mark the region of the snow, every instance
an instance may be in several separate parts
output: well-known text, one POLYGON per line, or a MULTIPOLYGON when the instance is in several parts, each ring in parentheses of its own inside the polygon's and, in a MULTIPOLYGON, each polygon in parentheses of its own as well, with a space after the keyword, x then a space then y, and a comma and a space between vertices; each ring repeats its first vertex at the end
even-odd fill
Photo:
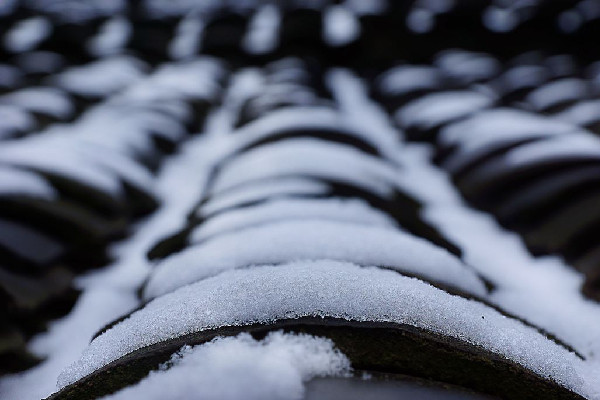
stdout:
POLYGON ((457 150, 443 162, 444 168, 450 171, 456 171, 465 165, 499 146, 526 139, 543 138, 561 135, 571 135, 578 131, 578 128, 570 124, 543 117, 527 112, 510 109, 499 108, 480 112, 469 118, 448 125, 441 130, 439 136, 439 142, 448 147, 458 145, 457 150))
POLYGON ((242 268, 256 264, 276 264, 296 260, 308 260, 329 259, 352 262, 357 264, 382 266, 415 276, 422 277, 468 293, 484 295, 486 291, 480 279, 454 256, 424 240, 388 227, 369 226, 350 222, 320 220, 307 218, 303 220, 282 221, 248 228, 218 236, 166 258, 157 266, 145 289, 145 298, 150 299, 172 291, 177 288, 231 269, 242 268))
MULTIPOLYGON (((365 141, 384 155, 390 144, 390 136, 369 126, 363 126, 349 122, 347 116, 330 107, 310 105, 312 106, 296 106, 272 111, 245 125, 234 133, 237 137, 238 147, 244 147, 258 141, 288 130, 297 131, 305 130, 318 132, 323 131, 333 131, 365 141)), ((282 98, 289 99, 289 95, 284 94, 282 98)))
POLYGON ((266 115, 272 111, 280 104, 285 104, 287 109, 290 105, 297 106, 312 106, 316 104, 323 103, 323 101, 317 97, 313 91, 295 82, 281 82, 279 83, 269 82, 268 86, 266 86, 261 94, 248 100, 249 110, 251 117, 266 115))
POLYGON ((352 10, 343 5, 332 5, 323 10, 324 40, 328 45, 335 47, 346 45, 355 40, 360 36, 360 24, 352 10))
POLYGON ((325 183, 313 179, 297 177, 291 177, 255 182, 251 185, 246 185, 231 189, 214 197, 210 197, 197 211, 196 216, 207 216, 234 207, 239 206, 268 198, 272 199, 297 195, 315 196, 326 194, 329 190, 329 186, 325 183))
POLYGON ((578 102, 569 108, 552 116, 558 120, 577 125, 583 126, 600 121, 600 100, 590 100, 588 101, 582 101, 578 102))
POLYGON ((350 370, 350 361, 335 348, 333 342, 329 339, 300 334, 284 333, 279 331, 270 333, 261 341, 254 340, 249 334, 243 333, 233 337, 221 337, 205 344, 194 346, 185 346, 173 356, 167 367, 152 372, 139 383, 105 398, 112 400, 139 398, 150 399, 176 398, 183 400, 201 399, 228 400, 240 399, 259 400, 267 399, 278 400, 299 400, 303 398, 304 391, 304 383, 315 377, 336 376, 346 376, 350 370))
POLYGON ((35 125, 35 120, 31 115, 19 107, 7 104, 2 104, 0 107, 0 139, 8 138, 23 131, 31 130, 35 125))
POLYGON ((88 97, 104 97, 117 92, 138 81, 142 78, 147 67, 142 61, 128 56, 115 56, 117 57, 108 58, 78 67, 73 67, 55 77, 54 82, 59 86, 70 92, 88 97))
POLYGON ((436 59, 434 63, 439 67, 444 74, 462 84, 469 84, 478 81, 490 79, 498 73, 500 69, 500 65, 498 61, 491 56, 481 53, 476 53, 458 50, 448 50, 441 53, 436 59))
POLYGON ((120 16, 116 16, 111 18, 102 25, 97 35, 89 40, 90 41, 86 44, 91 54, 102 57, 109 56, 122 52, 132 32, 132 28, 131 24, 127 19, 120 16))
POLYGON ((544 83, 548 77, 548 73, 545 68, 537 65, 522 65, 510 69, 501 76, 502 85, 498 88, 505 93, 525 87, 536 87, 544 83))
POLYGON ((26 170, 14 168, 3 165, 0 168, 0 196, 12 195, 25 196, 29 196, 41 198, 48 200, 55 200, 58 196, 57 191, 43 178, 37 174, 26 170))
MULTIPOLYGON (((423 218, 440 230, 443 235, 462 249, 464 261, 494 285, 494 290, 486 297, 489 302, 541 328, 570 345, 587 358, 582 373, 590 389, 587 396, 590 400, 600 398, 598 375, 600 370, 599 348, 600 326, 596 321, 600 308, 599 304, 584 297, 580 290, 584 277, 557 257, 533 257, 527 250, 518 235, 503 230, 490 216, 474 210, 465 205, 445 173, 431 164, 431 152, 426 145, 409 143, 397 150, 397 157, 405 166, 402 176, 406 176, 404 189, 411 193, 420 192, 423 205, 423 218)), ((354 108, 363 112, 362 116, 383 131, 390 123, 382 112, 368 114, 369 108, 354 108)), ((494 123, 479 127, 493 127, 494 123)))
POLYGON ((52 116, 58 119, 67 119, 73 114, 74 108, 69 98, 62 91, 55 88, 47 87, 32 87, 15 91, 0 97, 0 103, 16 106, 28 111, 35 112, 52 116))
POLYGON ((57 140, 52 136, 42 135, 18 142, 4 143, 0 149, 0 162, 25 168, 30 168, 49 173, 59 174, 81 182, 113 195, 120 195, 122 191, 121 184, 115 176, 104 169, 91 164, 77 149, 76 144, 71 141, 57 140))
POLYGON ((51 34, 52 30, 52 24, 48 19, 41 17, 32 17, 18 22, 4 35, 4 44, 7 49, 14 53, 19 53, 29 51, 35 49, 39 43, 51 34))
POLYGON ((252 54, 265 54, 269 52, 274 51, 278 44, 278 38, 281 21, 281 17, 280 12, 276 5, 272 4, 265 4, 256 10, 249 23, 248 31, 243 40, 243 46, 246 51, 252 54))
POLYGON ((214 100, 221 91, 219 80, 225 75, 225 69, 218 60, 207 57, 199 57, 175 63, 163 64, 152 74, 138 84, 132 86, 122 94, 122 99, 130 101, 161 101, 174 98, 189 99, 203 99, 214 100))
POLYGON ((222 213, 204 221, 191 232, 191 241, 198 242, 221 233, 271 222, 288 219, 303 219, 308 218, 326 220, 335 220, 385 226, 396 226, 395 221, 384 213, 371 207, 363 201, 358 199, 341 199, 331 198, 323 199, 301 198, 270 199, 267 202, 232 210, 222 213))
POLYGON ((492 5, 484 10, 482 18, 484 24, 490 31, 503 33, 511 31, 519 25, 519 15, 509 8, 502 8, 492 5))
MULTIPOLYGON (((544 329, 572 346, 586 357, 587 381, 590 386, 598 387, 598 375, 592 371, 600 367, 598 356, 600 349, 597 339, 600 329, 594 317, 600 312, 600 306, 595 302, 585 299, 579 291, 584 277, 556 257, 534 257, 529 254, 522 241, 516 234, 505 231, 488 215, 467 208, 459 204, 447 204, 436 208, 427 209, 426 217, 462 248, 464 255, 464 259, 497 287, 487 299, 509 312, 522 318, 544 329)), ((593 399, 600 398, 600 393, 596 393, 593 399)))
POLYGON ((283 176, 302 176, 339 181, 349 184, 358 186, 369 191, 386 197, 392 194, 391 182, 395 179, 396 170, 381 160, 348 146, 319 140, 305 139, 291 139, 281 142, 277 142, 263 145, 259 148, 255 148, 241 154, 221 168, 215 182, 211 193, 217 193, 242 184, 263 179, 270 179, 283 176))
POLYGON ((0 398, 7 399, 34 400, 45 398, 56 390, 56 378, 64 367, 77 360, 95 332, 120 314, 128 312, 137 305, 137 299, 133 291, 129 293, 122 289, 111 286, 103 287, 99 284, 94 287, 88 286, 82 293, 73 309, 67 317, 53 322, 49 324, 49 332, 34 337, 28 345, 29 350, 42 357, 48 357, 44 362, 20 374, 6 375, 0 379, 0 398))
MULTIPOLYGON (((111 253, 115 255, 116 262, 100 270, 90 272, 77 278, 75 285, 83 291, 74 308, 67 316, 51 323, 48 332, 35 336, 29 344, 30 351, 47 358, 43 363, 20 374, 4 376, 0 381, 0 398, 35 400, 46 397, 56 390, 56 379, 62 369, 77 359, 88 344, 92 336, 107 323, 135 308, 139 303, 137 292, 151 269, 145 256, 149 248, 163 237, 179 229, 186 220, 188 212, 202 195, 210 166, 214 164, 214 145, 204 136, 196 136, 189 140, 182 152, 167 158, 157 175, 154 184, 161 206, 152 216, 133 227, 134 235, 111 247, 111 253)), ((226 132, 229 128, 218 119, 210 117, 206 135, 226 132)))
POLYGON ((494 100, 488 96, 474 91, 454 91, 452 92, 434 93, 412 101, 396 112, 395 117, 402 127, 415 127, 430 128, 474 113, 492 105, 494 100))
POLYGON ((378 79, 377 86, 381 92, 389 96, 399 95, 419 90, 435 89, 442 85, 442 80, 438 70, 432 67, 426 66, 402 65, 391 69, 382 74, 378 79))
POLYGON ((515 166, 539 162, 546 162, 555 159, 565 158, 577 159, 596 158, 600 157, 600 139, 593 135, 585 132, 580 132, 567 135, 563 135, 551 137, 545 140, 539 141, 521 146, 512 150, 506 154, 505 161, 510 166, 515 166))
POLYGON ((482 347, 577 392, 583 393, 588 390, 582 377, 583 361, 562 347, 549 340, 534 329, 507 317, 479 302, 452 295, 414 278, 405 277, 395 272, 372 267, 360 267, 352 264, 333 261, 305 261, 276 266, 265 266, 227 272, 182 288, 154 300, 95 339, 86 350, 80 360, 68 367, 59 378, 60 387, 70 384, 111 362, 138 349, 186 334, 232 325, 241 326, 254 323, 269 323, 279 319, 299 318, 305 316, 341 318, 350 321, 376 321, 406 324, 482 347))
POLYGON ((148 193, 152 193, 153 178, 149 171, 140 164, 123 154, 116 152, 108 151, 100 146, 86 143, 82 143, 79 149, 83 157, 87 157, 91 164, 97 165, 106 170, 118 175, 118 177, 132 186, 148 193))
POLYGON ((104 148, 110 148, 124 154, 134 157, 141 155, 147 156, 155 154, 156 148, 152 138, 154 134, 173 140, 179 140, 185 136, 186 131, 182 124, 166 114, 156 113, 156 109, 164 109, 168 104, 178 107, 176 102, 162 102, 159 107, 152 104, 148 104, 137 106, 127 102, 120 103, 116 101, 110 104, 98 106, 86 112, 71 128, 82 141, 100 145, 104 148))
POLYGON ((364 101, 364 94, 367 89, 364 83, 347 71, 342 69, 331 69, 325 77, 325 81, 337 104, 340 114, 338 118, 340 125, 347 126, 347 131, 356 131, 356 134, 371 142, 377 148, 379 152, 388 162, 395 158, 391 155, 394 154, 399 145, 399 136, 396 131, 387 129, 383 126, 375 119, 367 117, 375 112, 375 106, 370 102, 364 101), (362 112, 356 112, 357 108, 362 112))
POLYGON ((428 9, 420 8, 413 8, 408 14, 406 18, 406 26, 413 32, 418 34, 422 34, 430 32, 435 26, 435 13, 428 9))
POLYGON ((233 337, 219 337, 207 343, 195 346, 185 346, 167 363, 158 371, 153 371, 139 383, 104 399, 111 400, 139 398, 152 399, 177 398, 182 400, 203 398, 207 400, 262 399, 285 400, 303 399, 304 383, 315 377, 334 376, 346 376, 350 370, 350 361, 334 347, 333 342, 329 339, 300 334, 285 333, 278 331, 269 333, 262 341, 254 340, 249 334, 243 333, 233 337))
POLYGON ((177 27, 175 36, 169 46, 169 53, 172 58, 177 59, 188 59, 199 53, 204 27, 204 21, 198 16, 192 13, 183 18, 177 27))
POLYGON ((575 78, 564 78, 546 84, 529 93, 525 100, 533 106, 537 110, 543 110, 566 101, 573 101, 584 98, 587 95, 588 91, 587 85, 585 81, 575 78))

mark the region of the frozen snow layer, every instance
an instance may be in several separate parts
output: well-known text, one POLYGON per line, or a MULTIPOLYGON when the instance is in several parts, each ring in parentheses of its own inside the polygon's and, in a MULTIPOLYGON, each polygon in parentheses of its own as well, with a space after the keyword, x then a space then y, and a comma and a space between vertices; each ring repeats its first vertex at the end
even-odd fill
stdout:
POLYGON ((0 168, 0 196, 10 195, 27 196, 31 196, 49 200, 53 200, 57 198, 58 194, 54 188, 44 178, 33 172, 2 165, 0 168))
POLYGON ((117 92, 139 81, 144 75, 144 71, 148 68, 143 62, 132 57, 124 56, 118 56, 86 64, 83 66, 73 67, 55 77, 54 81, 57 85, 70 92, 87 97, 104 97, 117 92))
POLYGON ((588 101, 584 101, 578 102, 564 111, 553 115, 556 119, 570 123, 582 126, 598 122, 600 121, 600 100, 590 100, 588 101))
POLYGON ((435 26, 436 21, 435 18, 435 13, 431 10, 419 7, 413 7, 408 13, 406 17, 406 26, 413 32, 418 34, 422 34, 430 32, 435 26))
POLYGON ((169 53, 173 59, 187 59, 196 55, 200 50, 200 45, 202 38, 204 27, 204 23, 203 19, 191 12, 188 16, 184 17, 178 25, 175 36, 169 45, 169 53))
POLYGON ((17 134, 34 128, 35 124, 35 121, 32 115, 19 107, 7 104, 2 104, 0 107, 0 139, 5 139, 17 134))
POLYGON ((307 196, 313 196, 324 195, 330 191, 330 187, 326 183, 307 178, 297 177, 291 177, 255 182, 250 185, 245 185, 233 188, 210 198, 197 209, 196 215, 199 217, 211 215, 227 209, 270 198, 271 199, 302 195, 307 196))
POLYGON ((150 101, 158 101, 175 98, 188 99, 200 99, 215 100, 222 90, 219 83, 225 72, 223 66, 215 59, 207 57, 201 57, 170 64, 165 64, 145 79, 129 88, 122 95, 125 100, 150 101))
POLYGON ((524 99, 533 106, 535 110, 543 110, 567 101, 575 101, 586 97, 588 93, 588 88, 586 82, 580 79, 574 78, 566 78, 548 83, 534 90, 524 99))
POLYGON ((277 83, 269 82, 264 88, 261 93, 248 99, 245 104, 240 122, 245 124, 246 123, 280 108, 288 109, 287 108, 307 107, 326 102, 316 95, 313 90, 308 88, 302 84, 295 82, 281 82, 277 83))
POLYGON ((494 103, 494 99, 485 94, 473 91, 455 91, 453 92, 447 92, 430 94, 411 102, 396 112, 395 119, 400 123, 401 127, 408 128, 416 127, 427 129, 467 116, 490 106, 494 103))
POLYGON ((10 52, 19 53, 35 49, 38 45, 42 41, 52 33, 52 25, 50 21, 43 17, 33 17, 18 22, 8 31, 4 37, 4 45, 10 52))
POLYGON ((0 103, 16 106, 28 111, 49 115, 59 119, 65 119, 71 116, 74 111, 74 108, 69 98, 62 91, 55 88, 47 87, 37 87, 33 88, 22 89, 0 97, 0 103))
POLYGON ((476 147, 495 141, 502 142, 508 139, 535 136, 547 136, 575 132, 577 128, 567 123, 561 123, 549 118, 542 117, 532 113, 506 108, 498 108, 481 112, 462 121, 456 122, 443 129, 440 133, 439 139, 440 143, 447 146, 458 145, 462 148, 467 147, 476 147))
POLYGON ((530 87, 536 87, 544 83, 548 78, 548 72, 544 67, 535 65, 522 65, 510 69, 503 74, 499 79, 502 83, 498 88, 504 93, 506 93, 523 88, 530 87))
POLYGON ((252 54, 264 54, 274 50, 278 44, 278 39, 281 20, 280 10, 273 4, 265 4, 256 10, 250 21, 247 33, 243 40, 243 46, 246 51, 252 54))
POLYGON ((443 52, 436 58, 435 63, 445 75, 462 84, 468 84, 479 81, 490 79, 500 71, 500 64, 496 59, 491 56, 486 54, 457 50, 448 50, 443 52))
POLYGON ((396 168, 381 160, 349 146, 325 141, 308 139, 291 139, 281 142, 269 143, 241 154, 222 166, 212 188, 212 194, 243 184, 258 180, 289 176, 310 177, 319 179, 332 180, 358 186, 370 192, 386 197, 393 194, 393 186, 397 173, 396 168))
POLYGON ((347 7, 343 5, 331 5, 323 11, 323 28, 324 41, 329 45, 334 47, 347 45, 360 36, 361 27, 356 15, 347 7))
POLYGON ((428 66, 403 65, 391 69, 387 71, 378 78, 377 85, 379 91, 388 96, 400 95, 421 90, 432 90, 440 87, 443 81, 438 70, 432 67, 428 66))
POLYGON ((350 123, 344 115, 329 107, 317 106, 294 106, 296 107, 272 111, 235 131, 236 136, 239 136, 239 146, 243 147, 286 131, 314 131, 315 133, 331 131, 346 135, 350 138, 356 138, 363 141, 372 146, 383 154, 389 143, 390 139, 386 132, 375 129, 365 129, 350 123))
POLYGON ((581 375, 586 364, 577 356, 521 322, 507 317, 479 302, 452 295, 417 279, 406 277, 392 271, 333 261, 304 261, 281 266, 264 266, 226 272, 215 277, 186 286, 152 301, 96 338, 85 351, 80 360, 65 369, 59 378, 59 387, 63 387, 78 380, 125 355, 147 346, 187 334, 225 326, 272 322, 279 319, 301 318, 305 316, 342 318, 351 321, 375 321, 405 324, 481 347, 529 369, 540 376, 553 380, 569 389, 585 394, 588 389, 581 375))
POLYGON ((239 399, 258 400, 298 400, 303 398, 305 382, 315 377, 334 376, 344 376, 350 372, 350 361, 334 347, 334 343, 329 339, 300 334, 284 333, 279 331, 269 333, 263 340, 257 341, 245 332, 235 337, 217 338, 210 342, 192 347, 185 346, 157 371, 153 371, 139 383, 106 398, 106 400, 123 400, 135 398, 154 399, 176 398, 182 400, 202 399, 207 400, 235 400, 239 399))
POLYGON ((44 135, 16 142, 4 143, 0 148, 0 162, 21 167, 34 169, 49 173, 62 175, 96 188, 107 193, 118 195, 122 194, 122 188, 118 179, 106 169, 92 163, 88 158, 83 156, 73 141, 57 140, 53 137, 44 135))
POLYGON ((383 212, 371 207, 366 203, 358 199, 345 199, 329 198, 325 199, 299 198, 291 198, 273 199, 256 205, 230 210, 215 216, 203 222, 191 232, 190 241, 198 242, 219 234, 253 226, 276 221, 297 219, 301 220, 306 218, 326 220, 342 221, 382 226, 396 226, 395 221, 383 212))
POLYGON ((486 292, 483 282, 457 258, 446 251, 426 241, 390 227, 381 227, 336 221, 323 221, 307 219, 277 222, 221 235, 166 258, 157 266, 146 287, 145 295, 147 299, 156 297, 180 287, 225 271, 257 264, 275 264, 298 260, 333 259, 363 265, 374 265, 390 268, 409 275, 418 276, 460 291, 483 296, 486 292))
POLYGON ((127 19, 121 16, 115 16, 104 23, 100 28, 97 35, 89 40, 87 44, 87 47, 91 54, 102 57, 116 54, 122 51, 132 33, 132 25, 127 19))
POLYGON ((591 158, 596 159, 600 159, 600 140, 597 136, 584 132, 580 132, 567 135, 554 136, 543 140, 521 146, 512 150, 506 154, 505 160, 508 165, 515 166, 529 164, 536 162, 546 162, 555 159, 586 159, 591 158))
POLYGON ((480 112, 469 118, 451 124, 441 130, 439 136, 439 142, 443 145, 448 147, 457 146, 456 152, 445 161, 444 167, 456 172, 462 166, 494 149, 498 146, 527 139, 538 138, 575 132, 579 129, 571 124, 559 122, 553 119, 541 117, 531 113, 516 110, 500 108, 480 112))
POLYGON ((179 105, 172 100, 164 100, 158 105, 149 104, 137 106, 130 104, 116 102, 112 104, 99 106, 85 113, 78 121, 70 127, 81 141, 101 145, 132 157, 152 155, 156 153, 156 143, 152 140, 154 136, 162 137, 172 141, 181 140, 187 133, 182 123, 170 116, 156 111, 167 110, 168 105, 173 106, 173 111, 183 114, 188 110, 183 105, 179 105))

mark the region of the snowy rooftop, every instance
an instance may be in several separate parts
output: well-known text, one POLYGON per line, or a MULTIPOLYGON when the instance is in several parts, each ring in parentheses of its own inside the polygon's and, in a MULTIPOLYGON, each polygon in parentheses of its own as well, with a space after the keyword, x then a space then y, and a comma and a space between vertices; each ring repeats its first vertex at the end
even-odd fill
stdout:
POLYGON ((275 3, 256 1, 141 0, 71 1, 11 0, 0 4, 0 399, 274 399, 293 400, 330 397, 416 398, 427 389, 441 398, 492 399, 600 399, 600 178, 600 55, 595 34, 600 27, 600 0, 539 1, 363 1, 291 0, 275 3))

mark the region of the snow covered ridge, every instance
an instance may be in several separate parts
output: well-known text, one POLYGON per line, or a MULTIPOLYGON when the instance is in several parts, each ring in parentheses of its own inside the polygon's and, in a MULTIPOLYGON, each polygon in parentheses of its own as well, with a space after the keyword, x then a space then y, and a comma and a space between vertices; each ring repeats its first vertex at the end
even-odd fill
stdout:
MULTIPOLYGON (((397 141, 390 133, 345 120, 345 115, 333 107, 298 104, 292 102, 285 105, 272 105, 227 136, 231 149, 211 173, 211 181, 205 196, 194 211, 187 226, 179 233, 161 243, 151 252, 152 258, 163 258, 187 243, 199 239, 200 231, 213 236, 217 231, 239 229, 252 225, 259 226, 268 222, 304 218, 322 219, 370 224, 386 219, 404 229, 457 253, 458 249, 446 240, 420 218, 418 202, 398 185, 398 175, 403 172, 391 158, 397 141), (218 225, 232 223, 228 229, 218 225), (168 250, 169 242, 173 243, 173 250, 168 250), (351 203, 345 200, 357 200, 351 203)), ((312 80, 297 60, 290 59, 266 65, 266 74, 260 76, 266 89, 279 85, 284 79, 304 88, 312 80)), ((269 89, 240 98, 239 114, 245 113, 247 102, 271 96, 269 89)), ((322 98, 314 101, 323 104, 322 98)))
MULTIPOLYGON (((1 318, 7 333, 1 337, 10 342, 1 352, 5 355, 14 355, 15 361, 5 368, 25 369, 37 360, 24 351, 24 344, 31 335, 44 327, 49 319, 65 313, 78 296, 72 282, 78 272, 106 264, 110 257, 108 247, 114 240, 125 235, 138 218, 151 212, 159 205, 154 186, 156 169, 164 157, 173 152, 177 145, 199 130, 207 110, 219 101, 220 85, 226 71, 216 60, 205 58, 164 66, 146 76, 139 71, 133 79, 115 76, 115 63, 119 65, 117 75, 124 63, 136 64, 133 59, 106 60, 83 69, 65 72, 64 79, 48 79, 63 84, 67 90, 78 95, 88 93, 96 103, 69 124, 52 124, 46 129, 18 139, 5 140, 0 147, 0 211, 2 266, 0 272, 0 291, 6 300, 7 313, 1 318), (112 84, 110 88, 95 80, 101 76, 112 84), (103 86, 104 92, 91 93, 98 85, 103 86)), ((59 89, 50 87, 19 90, 0 97, 2 104, 62 119, 74 111, 72 101, 59 89)))
MULTIPOLYGON (((309 260, 326 259, 348 261, 361 265, 377 265, 395 270, 405 274, 434 282, 459 292, 481 297, 486 293, 485 285, 470 269, 449 253, 411 235, 396 231, 393 226, 381 227, 369 226, 369 222, 358 223, 351 218, 339 216, 337 221, 318 221, 318 215, 306 215, 300 220, 294 220, 294 215, 290 213, 287 220, 271 223, 267 222, 255 227, 248 227, 232 233, 224 233, 214 238, 188 248, 165 259, 157 266, 145 288, 145 298, 150 299, 163 295, 177 288, 231 269, 243 268, 256 264, 278 264, 293 260, 309 260)), ((356 214, 363 210, 355 209, 356 214)))
POLYGON ((395 272, 372 267, 360 267, 350 263, 323 260, 298 262, 277 266, 260 266, 241 270, 229 271, 184 287, 154 300, 96 338, 79 361, 71 366, 61 375, 60 386, 65 387, 130 353, 144 350, 147 346, 200 332, 215 330, 225 326, 246 326, 257 323, 276 326, 279 320, 300 320, 306 317, 318 317, 326 325, 330 317, 350 322, 387 323, 411 326, 421 330, 457 340, 477 348, 484 348, 506 360, 526 368, 538 376, 555 382, 568 389, 587 396, 585 363, 571 352, 549 340, 535 330, 505 316, 478 302, 451 295, 416 279, 404 277, 395 272))

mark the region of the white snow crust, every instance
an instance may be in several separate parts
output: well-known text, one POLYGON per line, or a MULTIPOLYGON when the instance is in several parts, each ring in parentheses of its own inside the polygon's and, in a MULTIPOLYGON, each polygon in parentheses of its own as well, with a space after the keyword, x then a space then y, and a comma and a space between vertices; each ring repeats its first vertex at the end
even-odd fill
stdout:
POLYGON ((284 333, 279 331, 270 333, 261 341, 254 340, 249 334, 243 333, 233 337, 217 338, 210 342, 195 346, 185 346, 167 363, 158 371, 153 371, 139 383, 105 398, 105 400, 125 400, 134 398, 155 399, 176 398, 182 400, 192 400, 200 398, 206 400, 235 400, 239 399, 258 400, 299 400, 303 398, 305 382, 315 377, 334 376, 346 376, 350 370, 350 361, 335 348, 333 342, 329 339, 300 334, 284 333))
POLYGON ((371 267, 362 268, 352 264, 333 261, 304 261, 281 266, 265 266, 227 272, 182 288, 156 299, 95 339, 86 350, 81 359, 65 370, 58 379, 60 387, 70 384, 118 358, 149 345, 190 333, 212 329, 227 325, 241 325, 307 316, 340 318, 352 321, 376 321, 406 324, 480 346, 523 366, 576 392, 586 392, 585 384, 581 375, 582 361, 573 354, 522 323, 506 317, 481 303, 452 295, 416 279, 402 276, 395 272, 371 267))
POLYGON ((230 269, 241 268, 256 264, 277 264, 295 260, 307 260, 330 259, 351 262, 362 265, 374 265, 386 267, 412 275, 424 277, 468 293, 484 295, 486 291, 484 285, 476 275, 450 253, 424 240, 389 227, 368 226, 349 222, 308 219, 300 221, 294 220, 276 222, 221 235, 168 257, 157 266, 146 287, 145 295, 147 299, 156 297, 183 286, 230 269))

